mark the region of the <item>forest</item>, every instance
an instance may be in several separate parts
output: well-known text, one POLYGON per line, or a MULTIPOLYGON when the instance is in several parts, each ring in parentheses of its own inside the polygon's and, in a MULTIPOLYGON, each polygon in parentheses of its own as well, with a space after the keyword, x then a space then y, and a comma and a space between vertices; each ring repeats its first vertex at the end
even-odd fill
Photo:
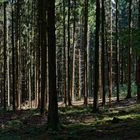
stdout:
POLYGON ((0 0, 0 140, 95 140, 136 140, 140 139, 140 0, 0 0))

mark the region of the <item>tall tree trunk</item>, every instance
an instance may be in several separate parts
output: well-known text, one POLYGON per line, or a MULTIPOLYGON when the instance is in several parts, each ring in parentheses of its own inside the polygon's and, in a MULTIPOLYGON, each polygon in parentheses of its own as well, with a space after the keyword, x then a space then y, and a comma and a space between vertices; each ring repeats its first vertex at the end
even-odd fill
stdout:
MULTIPOLYGON (((47 48, 46 43, 46 4, 48 3, 44 1, 46 0, 40 0, 42 1, 38 1, 39 7, 40 23, 40 39, 41 55, 41 104, 40 113, 43 114, 45 113, 45 99, 46 83, 46 49, 47 51, 46 46, 47 48)), ((49 79, 50 81, 50 78, 49 79)))
POLYGON ((40 97, 41 85, 40 82, 41 84, 40 77, 40 70, 41 72, 40 67, 40 55, 41 51, 40 44, 40 38, 41 40, 40 35, 41 34, 40 27, 40 8, 39 7, 40 5, 38 0, 37 4, 38 4, 37 8, 38 6, 37 21, 38 26, 37 31, 37 39, 36 54, 36 105, 39 109, 40 107, 40 97))
POLYGON ((118 0, 116 0, 116 80, 117 92, 116 90, 117 94, 117 100, 119 103, 119 48, 118 44, 119 46, 118 39, 118 0))
POLYGON ((138 55, 137 61, 137 65, 136 74, 137 72, 136 76, 137 90, 137 102, 140 103, 140 57, 138 55))
MULTIPOLYGON (((140 56, 137 56, 137 66, 136 73, 137 75, 136 76, 137 90, 137 102, 140 103, 140 56)), ((140 0, 138 1, 139 7, 139 14, 138 25, 139 31, 140 29, 140 0)))
POLYGON ((96 0, 96 25, 95 40, 95 74, 94 79, 95 77, 94 82, 95 80, 94 87, 94 98, 93 107, 93 111, 96 112, 98 111, 98 104, 97 106, 98 102, 98 98, 99 84, 99 39, 100 25, 100 0, 96 0))
POLYGON ((16 96, 16 107, 19 107, 20 106, 19 97, 20 99, 19 86, 19 46, 20 42, 19 44, 20 40, 20 35, 19 30, 20 26, 19 28, 20 14, 20 2, 21 1, 17 0, 16 5, 16 22, 15 27, 16 25, 15 32, 15 46, 16 60, 16 70, 15 68, 16 72, 16 76, 15 74, 16 78, 15 76, 16 80, 15 88, 16 96))
POLYGON ((102 42, 102 67, 101 65, 102 69, 102 91, 103 95, 102 100, 102 105, 104 106, 106 101, 105 98, 106 100, 105 95, 105 27, 104 29, 105 23, 105 13, 104 0, 102 0, 102 39, 101 37, 102 41, 101 44, 102 42))
MULTIPOLYGON (((10 73, 11 75, 10 70, 10 49, 9 51, 10 46, 8 45, 8 41, 7 43, 7 80, 8 84, 7 82, 8 86, 7 84, 8 88, 7 86, 8 94, 8 98, 7 96, 8 100, 7 98, 8 102, 8 108, 11 104, 10 100, 11 102, 10 90, 10 79, 11 81, 10 73)), ((8 39, 8 29, 7 31, 7 41, 8 39)), ((7 30, 9 26, 7 22, 7 30)))
POLYGON ((70 11, 71 13, 70 7, 71 3, 70 2, 72 1, 68 0, 68 29, 67 27, 68 33, 68 42, 67 55, 67 62, 68 60, 67 65, 67 73, 68 79, 67 77, 67 82, 68 90, 67 88, 68 100, 68 104, 69 106, 72 105, 71 102, 70 87, 70 80, 71 82, 70 75, 71 77, 70 72, 70 11))
POLYGON ((6 51, 7 53, 6 49, 7 51, 7 17, 6 8, 7 4, 8 3, 4 2, 4 97, 3 95, 4 99, 3 98, 4 102, 3 100, 4 106, 4 110, 6 110, 6 73, 7 75, 6 70, 6 66, 7 56, 6 51))
POLYGON ((77 43, 76 38, 76 20, 75 22, 76 18, 76 0, 74 0, 73 13, 73 19, 74 17, 73 24, 73 51, 72 55, 73 53, 72 60, 72 70, 71 74, 72 72, 71 86, 71 97, 73 103, 75 99, 75 63, 76 57, 75 59, 76 47, 77 43))
POLYGON ((66 19, 65 4, 65 0, 63 0, 63 73, 64 71, 63 75, 64 87, 63 92, 64 90, 64 102, 66 106, 67 104, 67 98, 66 83, 66 32, 65 34, 66 30, 66 26, 65 23, 66 19))
POLYGON ((110 33, 109 40, 109 105, 111 108, 111 104, 112 92, 112 1, 109 2, 110 6, 109 8, 110 16, 110 30, 109 35, 110 33))
POLYGON ((15 88, 16 92, 16 104, 18 108, 20 108, 21 102, 21 91, 20 84, 21 86, 20 82, 22 81, 20 81, 21 77, 21 73, 19 72, 21 72, 20 65, 20 57, 21 59, 20 54, 20 50, 21 46, 20 48, 21 39, 20 34, 21 36, 21 22, 20 24, 21 18, 21 13, 20 15, 21 11, 21 7, 22 9, 21 3, 22 5, 22 0, 18 1, 20 0, 17 0, 16 3, 16 19, 15 28, 16 26, 15 33, 15 50, 16 60, 15 58, 16 67, 15 71, 17 72, 15 74, 16 78, 15 76, 16 80, 16 90, 15 88))
POLYGON ((93 51, 91 43, 92 37, 92 33, 91 29, 89 29, 88 34, 88 54, 87 52, 88 56, 88 96, 90 96, 91 97, 93 93, 93 51))
POLYGON ((49 77, 49 100, 48 117, 48 124, 49 128, 53 129, 57 129, 58 127, 59 120, 58 115, 58 107, 57 98, 56 81, 56 45, 55 28, 55 0, 47 0, 48 2, 47 16, 48 20, 48 51, 48 61, 49 77))
POLYGON ((79 62, 78 69, 79 73, 77 74, 79 75, 78 79, 79 83, 78 81, 79 85, 78 83, 79 89, 79 95, 77 96, 81 97, 82 95, 83 86, 82 79, 83 78, 82 75, 83 71, 82 58, 82 51, 83 47, 82 49, 83 41, 83 26, 82 19, 80 16, 80 42, 79 55, 79 62))
MULTIPOLYGON (((31 61, 31 56, 32 58, 31 50, 30 39, 31 41, 30 28, 29 30, 30 26, 29 28, 30 24, 30 20, 31 19, 27 18, 28 24, 27 23, 28 27, 27 37, 28 35, 27 40, 27 45, 29 57, 29 61, 28 59, 29 63, 28 76, 28 94, 29 108, 31 108, 31 102, 32 98, 31 100, 32 96, 32 89, 31 86, 32 88, 31 84, 32 86, 31 81, 31 66, 32 68, 31 64, 32 66, 31 61)), ((30 10, 30 4, 28 4, 28 17, 30 13, 29 14, 30 10)))
POLYGON ((131 29, 132 15, 132 0, 129 0, 129 13, 128 17, 129 15, 128 20, 129 25, 127 26, 129 26, 128 33, 128 91, 126 99, 127 98, 131 98, 131 55, 132 51, 131 44, 132 39, 131 34, 131 29))
POLYGON ((12 94, 13 100, 12 101, 13 111, 17 110, 16 109, 15 100, 15 49, 14 34, 14 0, 12 0, 12 6, 11 4, 12 14, 12 34, 11 38, 12 46, 12 81, 13 85, 12 83, 12 90, 13 88, 12 94))
POLYGON ((87 74, 87 40, 88 26, 88 0, 85 0, 84 5, 85 5, 84 14, 84 42, 83 43, 84 47, 83 45, 84 49, 84 103, 87 107, 88 102, 88 98, 87 100, 88 96, 88 90, 87 85, 88 87, 87 81, 87 77, 88 79, 87 74))

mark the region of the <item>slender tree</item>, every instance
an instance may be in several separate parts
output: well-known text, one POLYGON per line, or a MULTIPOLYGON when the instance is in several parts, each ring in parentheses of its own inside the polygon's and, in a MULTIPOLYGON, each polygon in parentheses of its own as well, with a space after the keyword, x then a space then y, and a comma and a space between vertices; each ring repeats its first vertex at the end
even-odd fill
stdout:
POLYGON ((77 43, 76 38, 76 0, 72 1, 74 2, 73 7, 73 42, 72 55, 73 53, 72 60, 72 70, 71 74, 72 72, 71 86, 71 97, 73 103, 75 99, 75 64, 76 56, 75 58, 76 51, 76 47, 77 43))
POLYGON ((109 105, 111 108, 111 104, 112 92, 112 1, 109 1, 109 14, 110 12, 109 18, 110 22, 109 20, 110 24, 109 31, 109 57, 108 55, 109 59, 108 57, 109 61, 109 105))
POLYGON ((103 87, 102 92, 103 92, 102 103, 103 107, 105 104, 105 26, 104 28, 105 24, 105 13, 104 0, 102 0, 102 37, 101 35, 102 39, 101 37, 102 41, 101 44, 102 42, 102 89, 103 87))
POLYGON ((83 43, 84 47, 84 103, 87 107, 88 102, 88 98, 87 100, 88 96, 87 79, 88 78, 87 75, 87 40, 88 26, 88 0, 85 0, 84 5, 85 5, 84 12, 84 39, 83 43))
MULTIPOLYGON (((41 106, 40 110, 41 114, 44 114, 45 110, 45 99, 46 83, 46 49, 47 51, 46 46, 47 48, 46 43, 46 6, 47 2, 44 0, 39 0, 38 3, 39 12, 40 18, 40 39, 41 55, 41 106)), ((50 77, 49 81, 51 79, 50 77)))
POLYGON ((66 84, 66 24, 65 26, 66 19, 66 15, 65 4, 65 0, 63 0, 63 63, 64 61, 63 67, 63 71, 64 71, 63 75, 64 87, 63 92, 64 90, 64 102, 66 106, 67 103, 67 99, 66 84))
POLYGON ((12 34, 11 38, 12 46, 12 81, 13 85, 12 83, 12 89, 13 89, 12 93, 13 101, 12 99, 13 110, 15 111, 16 110, 15 99, 15 49, 14 34, 14 0, 12 0, 11 8, 12 12, 12 16, 11 14, 12 18, 12 34))
POLYGON ((132 0, 129 0, 129 7, 128 11, 129 9, 128 22, 128 91, 126 99, 127 98, 131 98, 131 61, 132 63, 131 58, 132 49, 131 45, 132 41, 131 43, 132 39, 131 34, 131 28, 132 24, 131 26, 132 22, 132 0))
MULTIPOLYGON (((140 56, 137 56, 137 63, 136 76, 137 90, 137 102, 140 103, 140 56)), ((138 8, 139 13, 138 22, 138 27, 140 31, 140 0, 138 1, 139 9, 138 8)))
POLYGON ((70 45, 71 47, 70 40, 70 18, 71 12, 70 14, 71 10, 71 7, 70 9, 71 4, 71 0, 68 0, 68 24, 67 29, 68 35, 68 39, 67 54, 67 77, 68 75, 67 82, 67 86, 68 86, 67 90, 68 100, 68 104, 69 106, 72 105, 71 100, 70 87, 70 82, 71 84, 70 80, 71 81, 70 75, 71 77, 70 72, 70 45))
POLYGON ((37 10, 38 8, 37 12, 38 10, 37 15, 37 21, 38 27, 36 33, 37 31, 36 36, 37 34, 37 39, 36 54, 36 96, 35 94, 36 100, 36 105, 39 109, 40 107, 40 97, 41 85, 40 76, 41 78, 40 73, 40 64, 41 66, 40 61, 40 54, 41 50, 40 45, 40 36, 41 32, 40 29, 41 31, 40 26, 40 5, 38 0, 37 2, 37 10))
MULTIPOLYGON (((11 79, 10 66, 10 52, 9 48, 12 46, 8 45, 8 41, 9 37, 8 39, 9 35, 8 37, 9 31, 7 30, 7 38, 6 36, 7 40, 7 78, 8 84, 7 82, 8 87, 7 85, 8 94, 7 98, 8 104, 8 108, 11 104, 11 95, 10 97, 11 89, 10 91, 11 83, 10 85, 11 79)), ((9 23, 7 23, 7 29, 10 29, 9 28, 9 23)))
POLYGON ((3 100, 4 106, 4 110, 6 110, 6 66, 7 56, 6 54, 7 50, 6 52, 7 48, 7 17, 6 8, 7 4, 8 3, 4 2, 4 100, 3 98, 4 102, 3 100))
POLYGON ((96 24, 95 39, 95 74, 94 78, 95 76, 94 91, 94 95, 93 110, 94 112, 98 111, 98 105, 97 107, 98 101, 98 97, 99 83, 99 39, 100 25, 100 0, 96 0, 96 24))
POLYGON ((118 53, 119 49, 119 47, 118 44, 119 46, 118 40, 118 36, 119 38, 118 33, 118 0, 116 0, 116 79, 117 93, 117 101, 119 101, 119 51, 118 53))
POLYGON ((19 90, 19 48, 20 40, 19 42, 20 38, 19 28, 20 14, 20 1, 18 0, 16 2, 15 10, 16 8, 16 13, 15 28, 15 57, 16 55, 15 59, 16 57, 15 61, 16 65, 15 72, 15 78, 16 82, 15 85, 16 99, 16 107, 19 107, 20 106, 20 102, 19 101, 20 96, 19 93, 20 95, 19 90))

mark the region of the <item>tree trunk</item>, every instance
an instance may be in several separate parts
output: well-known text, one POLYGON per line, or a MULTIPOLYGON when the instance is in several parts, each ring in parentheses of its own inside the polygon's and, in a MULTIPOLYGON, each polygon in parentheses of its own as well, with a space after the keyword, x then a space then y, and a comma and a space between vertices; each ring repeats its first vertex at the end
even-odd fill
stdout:
POLYGON ((37 40, 36 55, 36 91, 35 95, 36 99, 36 105, 39 109, 40 107, 40 91, 41 87, 40 80, 40 70, 41 72, 40 67, 40 50, 41 52, 40 43, 40 33, 41 35, 40 31, 41 33, 40 28, 40 10, 39 5, 40 7, 39 2, 38 0, 38 7, 37 22, 38 26, 37 31, 38 32, 37 35, 37 40))
POLYGON ((39 12, 40 18, 40 39, 41 55, 41 104, 40 113, 43 114, 45 113, 45 95, 46 93, 45 94, 46 88, 46 69, 47 71, 46 66, 46 49, 47 51, 46 46, 47 48, 46 41, 46 6, 47 2, 46 4, 45 0, 40 0, 42 1, 38 1, 39 12))
POLYGON ((12 34, 11 38, 12 46, 12 84, 13 82, 12 89, 13 89, 12 94, 13 100, 12 101, 13 111, 17 110, 16 109, 15 100, 15 50, 13 49, 15 49, 14 34, 14 4, 13 6, 14 0, 12 0, 12 6, 11 4, 12 14, 12 34))
POLYGON ((120 55, 121 59, 121 69, 120 67, 121 74, 120 81, 121 85, 123 85, 124 79, 124 56, 123 58, 124 52, 124 44, 122 42, 121 52, 120 53, 121 57, 120 55))
POLYGON ((102 59, 101 57, 102 61, 102 65, 101 63, 102 67, 101 65, 102 69, 102 91, 103 95, 102 100, 102 106, 104 106, 106 101, 105 98, 106 100, 105 95, 105 26, 104 28, 105 24, 105 13, 104 0, 102 0, 102 38, 101 36, 102 42, 101 41, 102 45, 102 59))
POLYGON ((94 79, 95 77, 94 82, 95 80, 94 87, 94 98, 93 107, 93 111, 96 112, 98 111, 98 104, 97 106, 98 102, 98 98, 99 84, 99 40, 100 26, 100 0, 96 0, 96 25, 95 40, 95 74, 94 79))
POLYGON ((68 88, 67 87, 68 100, 68 104, 69 106, 72 105, 71 102, 70 87, 70 80, 71 82, 70 75, 71 77, 70 72, 70 11, 71 13, 70 7, 70 3, 71 5, 70 0, 68 0, 68 29, 67 27, 68 33, 68 41, 67 54, 67 62, 68 60, 67 65, 67 76, 68 76, 67 80, 67 84, 68 88))
POLYGON ((16 81, 15 87, 16 97, 16 107, 19 107, 20 106, 20 102, 19 97, 20 99, 19 84, 19 46, 20 42, 19 44, 20 40, 20 36, 19 29, 20 29, 19 25, 20 21, 19 23, 20 19, 20 3, 19 2, 21 1, 17 0, 16 5, 16 22, 15 27, 16 25, 15 32, 15 46, 16 60, 16 66, 15 73, 16 71, 15 75, 16 81))
POLYGON ((88 90, 87 85, 88 87, 87 80, 87 40, 88 26, 88 0, 85 0, 85 4, 84 2, 85 6, 84 13, 84 42, 83 43, 84 47, 83 45, 84 51, 84 105, 86 105, 87 107, 88 101, 88 90))
MULTIPOLYGON (((137 102, 140 103, 140 56, 138 56, 137 59, 137 63, 136 76, 137 90, 137 102)), ((139 14, 138 25, 140 31, 140 0, 138 1, 139 7, 139 14)))
POLYGON ((131 20, 132 16, 132 0, 129 0, 129 16, 128 14, 129 18, 128 20, 129 26, 128 32, 129 30, 128 35, 128 91, 126 99, 127 98, 131 98, 131 55, 132 51, 131 44, 132 39, 131 34, 131 26, 132 18, 131 20))
POLYGON ((6 66, 7 56, 6 51, 7 53, 6 49, 7 51, 7 17, 6 8, 7 4, 8 3, 4 2, 4 97, 3 95, 4 99, 3 98, 4 102, 3 100, 4 106, 4 110, 6 110, 6 73, 7 75, 6 69, 7 67, 6 66))
POLYGON ((56 81, 56 45, 55 28, 55 0, 48 0, 48 10, 47 8, 48 25, 49 29, 48 27, 48 61, 49 77, 49 100, 48 117, 48 124, 49 128, 53 129, 53 130, 58 128, 58 124, 59 120, 58 115, 58 109, 57 98, 56 81))
POLYGON ((119 103, 119 48, 118 44, 119 46, 118 39, 118 0, 116 0, 116 80, 117 92, 116 90, 117 94, 117 100, 119 103))
MULTIPOLYGON (((8 45, 8 41, 7 43, 7 78, 8 84, 7 82, 8 86, 7 88, 8 92, 8 98, 7 96, 8 100, 7 98, 8 102, 8 108, 11 104, 10 100, 11 102, 10 90, 10 79, 11 81, 10 74, 10 51, 9 50, 10 46, 8 45)), ((7 31, 7 41, 8 39, 8 29, 7 31)), ((8 22, 7 25, 7 30, 9 26, 8 27, 8 22)))
POLYGON ((64 89, 63 87, 64 94, 63 92, 64 96, 64 102, 66 106, 67 104, 67 98, 66 83, 66 35, 65 30, 66 32, 66 27, 65 23, 66 19, 65 4, 65 0, 63 0, 63 75, 64 89))
POLYGON ((136 76, 137 90, 137 102, 140 103, 140 57, 138 55, 137 62, 137 67, 136 72, 136 76))
POLYGON ((78 72, 79 70, 78 77, 79 75, 78 79, 79 83, 78 81, 79 85, 79 93, 78 91, 79 95, 78 94, 79 98, 81 98, 83 89, 83 85, 82 81, 83 79, 82 75, 83 71, 83 66, 82 55, 83 55, 82 51, 83 47, 82 49, 83 41, 83 28, 82 24, 83 26, 82 19, 80 16, 80 41, 79 54, 79 59, 78 72))
POLYGON ((110 13, 110 30, 109 35, 110 33, 109 40, 109 105, 111 108, 111 104, 112 92, 112 1, 110 1, 110 9, 109 7, 110 11, 109 9, 110 13))
POLYGON ((71 97, 73 103, 75 99, 75 63, 76 57, 75 59, 76 47, 77 43, 76 36, 76 20, 75 22, 76 18, 76 12, 75 14, 76 10, 76 0, 74 0, 73 15, 74 20, 73 21, 73 51, 72 55, 73 53, 72 60, 72 70, 71 74, 72 72, 71 86, 71 97))

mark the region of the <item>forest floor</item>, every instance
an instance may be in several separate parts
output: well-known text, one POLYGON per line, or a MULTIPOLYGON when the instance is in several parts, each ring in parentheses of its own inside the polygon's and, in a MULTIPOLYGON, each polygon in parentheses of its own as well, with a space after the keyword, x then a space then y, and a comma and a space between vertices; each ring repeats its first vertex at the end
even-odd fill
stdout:
POLYGON ((107 104, 103 109, 100 105, 100 109, 98 113, 92 113, 92 104, 86 107, 80 103, 74 106, 68 107, 59 107, 60 123, 61 123, 60 130, 56 131, 47 131, 47 115, 43 116, 39 115, 38 110, 19 110, 14 113, 10 111, 8 112, 0 112, 0 140, 95 140, 140 140, 140 104, 136 104, 136 97, 131 99, 126 99, 122 100, 118 103, 114 101, 112 102, 112 106, 110 109, 107 104))

